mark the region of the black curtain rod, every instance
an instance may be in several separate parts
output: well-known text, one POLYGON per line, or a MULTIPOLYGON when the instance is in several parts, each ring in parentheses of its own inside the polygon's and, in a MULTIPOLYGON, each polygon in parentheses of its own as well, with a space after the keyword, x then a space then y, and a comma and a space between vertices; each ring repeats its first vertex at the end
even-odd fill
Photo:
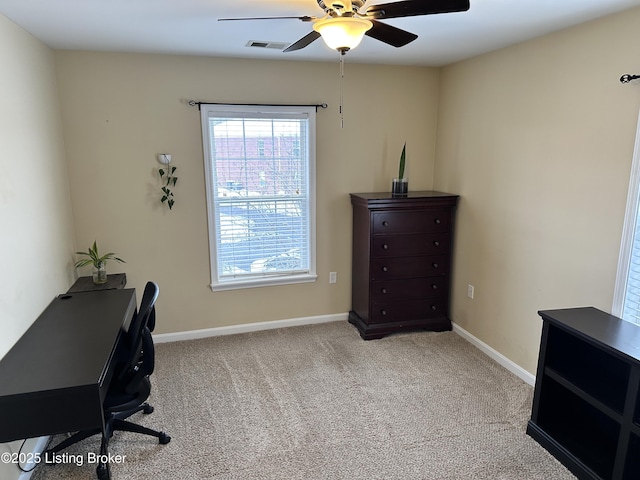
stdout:
POLYGON ((625 74, 620 77, 620 82, 623 83, 628 83, 633 80, 638 79, 640 78, 640 75, 635 75, 625 74))
POLYGON ((254 104, 238 103, 216 102, 198 102, 193 100, 189 100, 188 103, 191 106, 196 106, 197 104, 199 111, 202 104, 203 105, 226 105, 243 106, 247 105, 254 106, 273 106, 280 107, 278 106, 293 107, 315 107, 317 113, 319 107, 324 109, 328 107, 327 103, 317 104, 307 104, 309 105, 301 104, 254 104))

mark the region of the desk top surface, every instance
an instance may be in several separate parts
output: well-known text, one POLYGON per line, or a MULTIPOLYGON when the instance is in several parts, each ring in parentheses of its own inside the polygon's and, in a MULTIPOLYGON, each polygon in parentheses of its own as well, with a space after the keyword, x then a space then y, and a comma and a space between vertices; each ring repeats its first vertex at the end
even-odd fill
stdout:
POLYGON ((0 362, 0 396, 13 395, 76 387, 102 382, 106 367, 110 359, 121 328, 127 329, 136 309, 135 289, 112 290, 66 294, 56 297, 0 362))

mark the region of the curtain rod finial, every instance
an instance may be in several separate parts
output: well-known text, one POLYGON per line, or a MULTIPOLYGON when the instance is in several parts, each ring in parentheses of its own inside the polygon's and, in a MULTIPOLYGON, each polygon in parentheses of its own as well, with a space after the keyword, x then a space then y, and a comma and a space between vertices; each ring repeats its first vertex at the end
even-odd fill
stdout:
POLYGON ((633 80, 640 78, 640 75, 635 75, 625 74, 620 77, 620 82, 625 84, 628 83, 633 80))

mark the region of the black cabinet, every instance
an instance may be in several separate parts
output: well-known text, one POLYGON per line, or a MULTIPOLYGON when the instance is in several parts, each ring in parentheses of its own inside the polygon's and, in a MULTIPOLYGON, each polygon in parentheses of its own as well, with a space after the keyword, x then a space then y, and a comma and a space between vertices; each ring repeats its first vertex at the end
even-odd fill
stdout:
POLYGON ((640 479, 640 326, 622 320, 592 307, 540 311, 543 327, 531 420, 528 422, 527 433, 537 441, 581 479, 622 480, 640 479))
POLYGON ((458 196, 434 191, 411 192, 405 197, 394 197, 389 193, 371 193, 351 194, 353 218, 352 309, 349 314, 349 321, 356 326, 364 339, 375 339, 396 331, 414 329, 451 330, 451 323, 448 316, 452 246, 454 219, 458 196))

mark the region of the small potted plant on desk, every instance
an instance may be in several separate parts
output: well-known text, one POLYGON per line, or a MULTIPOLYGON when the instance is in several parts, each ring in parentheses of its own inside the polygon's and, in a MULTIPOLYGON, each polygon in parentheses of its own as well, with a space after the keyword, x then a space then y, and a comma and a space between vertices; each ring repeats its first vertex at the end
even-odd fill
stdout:
POLYGON ((77 261, 74 268, 78 268, 89 265, 93 265, 92 278, 94 284, 103 284, 107 282, 106 262, 109 260, 113 260, 122 263, 127 263, 123 260, 115 256, 116 254, 111 252, 103 255, 99 255, 98 248, 95 240, 93 244, 86 252, 76 252, 76 254, 88 257, 77 261))
POLYGON ((406 150, 406 141, 401 152, 399 167, 399 173, 398 178, 394 178, 392 184, 392 197, 406 197, 408 193, 408 179, 404 177, 405 166, 406 150))

